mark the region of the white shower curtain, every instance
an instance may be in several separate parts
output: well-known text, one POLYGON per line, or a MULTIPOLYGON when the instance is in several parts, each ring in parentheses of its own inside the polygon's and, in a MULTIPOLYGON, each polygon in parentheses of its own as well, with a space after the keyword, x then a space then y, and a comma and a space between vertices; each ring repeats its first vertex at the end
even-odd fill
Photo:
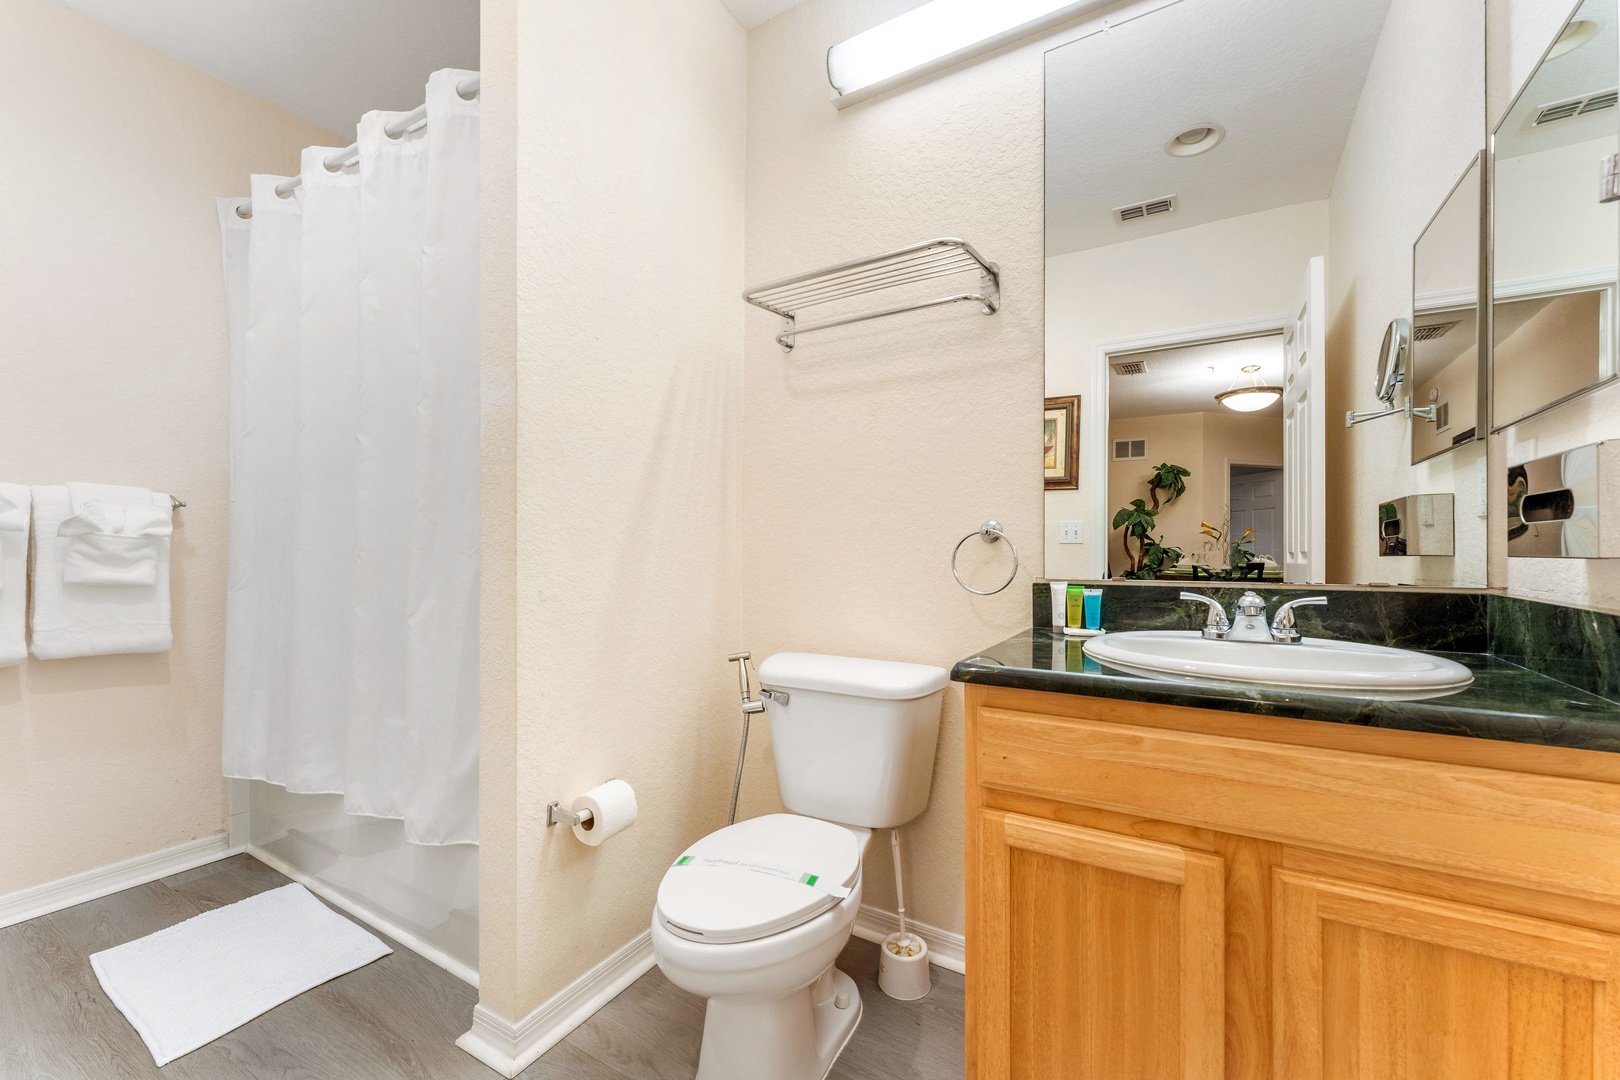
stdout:
POLYGON ((336 148, 310 147, 302 154, 300 187, 287 199, 273 193, 284 177, 252 176, 252 217, 240 218, 241 199, 219 200, 232 349, 232 500, 223 759, 226 776, 265 780, 299 793, 340 793, 351 813, 402 819, 407 840, 427 845, 477 842, 477 605, 479 444, 478 299, 478 102, 463 100, 455 88, 476 73, 444 69, 429 77, 426 124, 395 139, 383 131, 398 113, 370 112, 359 121, 359 163, 332 174, 323 164, 336 148))

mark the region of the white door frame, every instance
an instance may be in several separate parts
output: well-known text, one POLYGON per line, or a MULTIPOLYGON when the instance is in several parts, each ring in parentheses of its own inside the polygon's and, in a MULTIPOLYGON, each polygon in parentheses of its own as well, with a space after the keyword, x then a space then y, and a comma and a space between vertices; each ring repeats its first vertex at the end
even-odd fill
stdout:
POLYGON ((1092 529, 1095 537, 1088 559, 1091 579, 1102 579, 1106 573, 1111 533, 1108 506, 1108 476, 1111 453, 1109 442, 1109 378, 1111 357, 1172 348, 1209 344, 1284 333, 1290 323, 1290 315, 1282 314, 1094 342, 1090 387, 1082 403, 1082 443, 1086 451, 1089 480, 1092 529))

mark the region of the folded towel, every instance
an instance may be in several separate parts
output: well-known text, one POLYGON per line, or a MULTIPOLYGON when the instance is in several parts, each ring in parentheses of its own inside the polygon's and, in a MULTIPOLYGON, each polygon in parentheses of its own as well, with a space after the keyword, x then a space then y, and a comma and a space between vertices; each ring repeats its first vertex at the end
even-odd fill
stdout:
POLYGON ((169 562, 172 513, 169 496, 136 488, 75 484, 32 488, 34 531, 34 589, 31 652, 41 660, 118 653, 162 652, 171 648, 169 562), (131 559, 130 541, 142 548, 139 558, 131 559))
POLYGON ((32 503, 29 488, 21 485, 0 483, 0 666, 10 666, 21 662, 27 656, 26 635, 27 589, 27 552, 32 503))
MULTIPOLYGON (((63 579, 65 584, 156 586, 164 539, 172 534, 172 510, 160 509, 149 502, 107 505, 97 499, 83 501, 83 508, 58 526, 58 535, 70 538, 63 557, 63 579)), ((74 490, 70 484, 70 502, 74 490)))

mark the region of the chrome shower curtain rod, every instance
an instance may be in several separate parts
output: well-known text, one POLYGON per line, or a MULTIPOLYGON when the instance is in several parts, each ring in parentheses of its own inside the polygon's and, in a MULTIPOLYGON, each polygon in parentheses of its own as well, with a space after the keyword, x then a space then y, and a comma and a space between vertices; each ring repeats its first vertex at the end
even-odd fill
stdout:
MULTIPOLYGON (((427 117, 425 104, 387 124, 383 130, 389 138, 396 139, 422 123, 427 117)), ((360 153, 356 142, 325 158, 323 164, 330 172, 336 172, 355 161, 360 153)), ((465 100, 471 100, 478 96, 481 88, 481 75, 475 75, 457 84, 456 93, 465 100)), ((294 176, 277 185, 274 190, 278 196, 285 198, 301 185, 301 176, 294 176)), ((252 216, 251 199, 237 206, 236 213, 244 219, 252 216)))

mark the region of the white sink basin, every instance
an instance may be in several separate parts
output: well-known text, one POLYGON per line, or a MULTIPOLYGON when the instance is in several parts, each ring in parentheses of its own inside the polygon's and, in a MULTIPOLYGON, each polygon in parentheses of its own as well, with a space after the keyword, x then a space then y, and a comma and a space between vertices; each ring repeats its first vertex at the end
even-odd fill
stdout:
POLYGON ((1105 634, 1086 642, 1084 652, 1098 662, 1136 674, 1180 680, 1214 680, 1297 688, 1319 693, 1413 699, 1437 696, 1457 691, 1473 682, 1473 674, 1462 665, 1448 659, 1390 647, 1307 637, 1297 644, 1211 640, 1194 631, 1137 631, 1105 634))

